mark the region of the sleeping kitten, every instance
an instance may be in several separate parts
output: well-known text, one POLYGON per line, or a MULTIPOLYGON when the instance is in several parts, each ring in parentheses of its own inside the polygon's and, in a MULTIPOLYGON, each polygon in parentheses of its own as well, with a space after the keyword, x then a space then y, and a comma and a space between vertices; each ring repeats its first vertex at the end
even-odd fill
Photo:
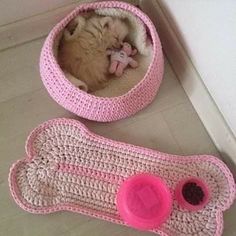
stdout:
POLYGON ((107 73, 109 64, 109 59, 106 50, 109 48, 115 47, 119 48, 122 42, 128 33, 128 28, 122 20, 116 18, 108 17, 92 16, 91 18, 80 20, 77 27, 72 35, 66 29, 59 47, 59 53, 58 55, 59 63, 63 70, 87 84, 89 91, 94 91, 102 88, 105 86, 108 79, 107 73))

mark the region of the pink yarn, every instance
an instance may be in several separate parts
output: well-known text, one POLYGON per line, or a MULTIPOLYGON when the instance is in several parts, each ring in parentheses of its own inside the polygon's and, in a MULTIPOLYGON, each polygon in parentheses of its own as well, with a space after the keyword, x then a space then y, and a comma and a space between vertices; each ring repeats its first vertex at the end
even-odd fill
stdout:
POLYGON ((104 2, 99 2, 84 4, 80 5, 73 11, 55 26, 49 34, 42 49, 40 59, 40 71, 42 80, 51 97, 60 105, 79 116, 92 120, 104 122, 117 120, 131 116, 145 107, 152 102, 158 90, 162 80, 164 65, 161 44, 155 28, 150 19, 141 11, 137 8, 127 3, 116 1, 108 1, 104 2), (153 46, 153 55, 152 60, 144 77, 138 84, 125 94, 121 96, 109 98, 96 97, 79 89, 66 79, 65 75, 59 66, 53 52, 53 48, 55 43, 55 39, 70 21, 81 13, 86 11, 98 9, 100 8, 117 8, 125 10, 132 13, 142 21, 146 27, 150 36, 153 46))
POLYGON ((92 133, 80 122, 68 119, 55 119, 44 123, 31 132, 26 143, 26 158, 18 161, 12 165, 9 176, 9 184, 11 193, 16 203, 25 210, 37 214, 45 214, 65 210, 81 213, 120 224, 126 224, 119 214, 116 205, 116 195, 123 182, 132 176, 142 173, 148 173, 161 178, 169 189, 173 200, 171 214, 167 220, 157 228, 150 231, 163 236, 182 235, 180 236, 198 235, 221 236, 223 228, 223 212, 231 206, 235 198, 235 183, 232 175, 226 165, 220 160, 215 157, 207 155, 183 156, 172 155, 149 149, 107 139, 92 133), (174 192, 180 182, 190 177, 201 178, 207 186, 210 192, 210 198, 202 209, 195 211, 190 211, 179 204, 174 192))

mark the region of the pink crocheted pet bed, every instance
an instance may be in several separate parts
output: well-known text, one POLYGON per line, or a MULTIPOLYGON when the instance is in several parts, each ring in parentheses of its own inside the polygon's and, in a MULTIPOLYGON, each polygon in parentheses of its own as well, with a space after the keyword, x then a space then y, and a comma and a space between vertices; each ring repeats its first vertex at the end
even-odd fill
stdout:
POLYGON ((92 120, 105 122, 117 120, 131 116, 145 107, 153 100, 159 88, 163 74, 163 56, 160 41, 155 28, 150 19, 141 11, 137 8, 127 3, 116 1, 108 1, 104 2, 98 2, 83 4, 80 5, 73 11, 55 26, 49 34, 45 42, 41 52, 40 63, 40 71, 42 80, 47 90, 54 100, 60 105, 79 116, 92 120), (114 97, 99 97, 85 92, 76 87, 68 80, 58 64, 54 50, 58 42, 58 38, 68 23, 77 16, 88 11, 99 11, 102 9, 117 9, 125 11, 134 16, 143 26, 146 36, 150 39, 152 47, 152 55, 150 64, 147 69, 145 76, 133 87, 126 93, 122 95, 114 97))
POLYGON ((120 224, 129 225, 138 228, 146 229, 164 236, 214 235, 221 236, 223 225, 222 212, 229 208, 235 197, 235 185, 233 177, 224 163, 215 157, 206 155, 186 156, 180 156, 168 154, 107 139, 94 134, 78 121, 66 119, 55 119, 42 124, 31 133, 26 143, 26 158, 18 161, 11 168, 9 178, 10 189, 13 197, 17 204, 25 210, 33 213, 44 214, 65 210, 82 213, 120 224), (154 219, 160 223, 157 228, 150 228, 152 224, 148 224, 154 219), (139 218, 138 222, 132 221, 139 218), (146 224, 141 226, 140 222, 146 224))

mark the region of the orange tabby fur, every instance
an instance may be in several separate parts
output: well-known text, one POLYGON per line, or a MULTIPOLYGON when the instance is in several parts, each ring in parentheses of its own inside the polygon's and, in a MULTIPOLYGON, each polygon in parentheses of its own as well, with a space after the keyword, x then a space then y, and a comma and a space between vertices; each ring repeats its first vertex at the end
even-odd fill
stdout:
POLYGON ((93 16, 87 19, 83 19, 83 24, 77 26, 79 30, 75 30, 76 33, 70 37, 70 32, 66 29, 63 37, 60 43, 58 57, 59 63, 63 70, 64 70, 87 84, 89 91, 94 91, 102 88, 105 86, 108 79, 108 73, 109 59, 106 52, 108 48, 119 47, 121 43, 128 34, 128 29, 125 23, 120 19, 108 17, 93 16))

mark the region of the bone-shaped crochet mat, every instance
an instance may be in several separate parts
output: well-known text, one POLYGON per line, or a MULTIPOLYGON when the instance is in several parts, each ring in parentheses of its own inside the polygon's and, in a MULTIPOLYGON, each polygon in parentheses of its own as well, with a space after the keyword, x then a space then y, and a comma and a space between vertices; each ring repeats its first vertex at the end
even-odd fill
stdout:
POLYGON ((139 173, 149 173, 161 177, 166 183, 173 198, 172 210, 168 219, 157 228, 150 231, 164 236, 181 235, 200 235, 209 236, 222 234, 223 223, 222 212, 231 206, 235 197, 235 184, 232 176, 225 164, 213 156, 204 155, 188 156, 177 156, 110 140, 94 134, 78 121, 66 119, 55 119, 42 124, 31 133, 26 143, 26 158, 18 161, 11 167, 9 178, 10 189, 13 197, 17 204, 25 210, 34 213, 46 214, 57 211, 66 210, 80 213, 96 217, 120 224, 126 224, 118 212, 116 204, 116 195, 120 186, 126 178, 139 173), (199 177, 205 181, 211 193, 209 201, 200 211, 190 211, 181 206, 175 198, 175 187, 183 179, 190 176, 199 177))

